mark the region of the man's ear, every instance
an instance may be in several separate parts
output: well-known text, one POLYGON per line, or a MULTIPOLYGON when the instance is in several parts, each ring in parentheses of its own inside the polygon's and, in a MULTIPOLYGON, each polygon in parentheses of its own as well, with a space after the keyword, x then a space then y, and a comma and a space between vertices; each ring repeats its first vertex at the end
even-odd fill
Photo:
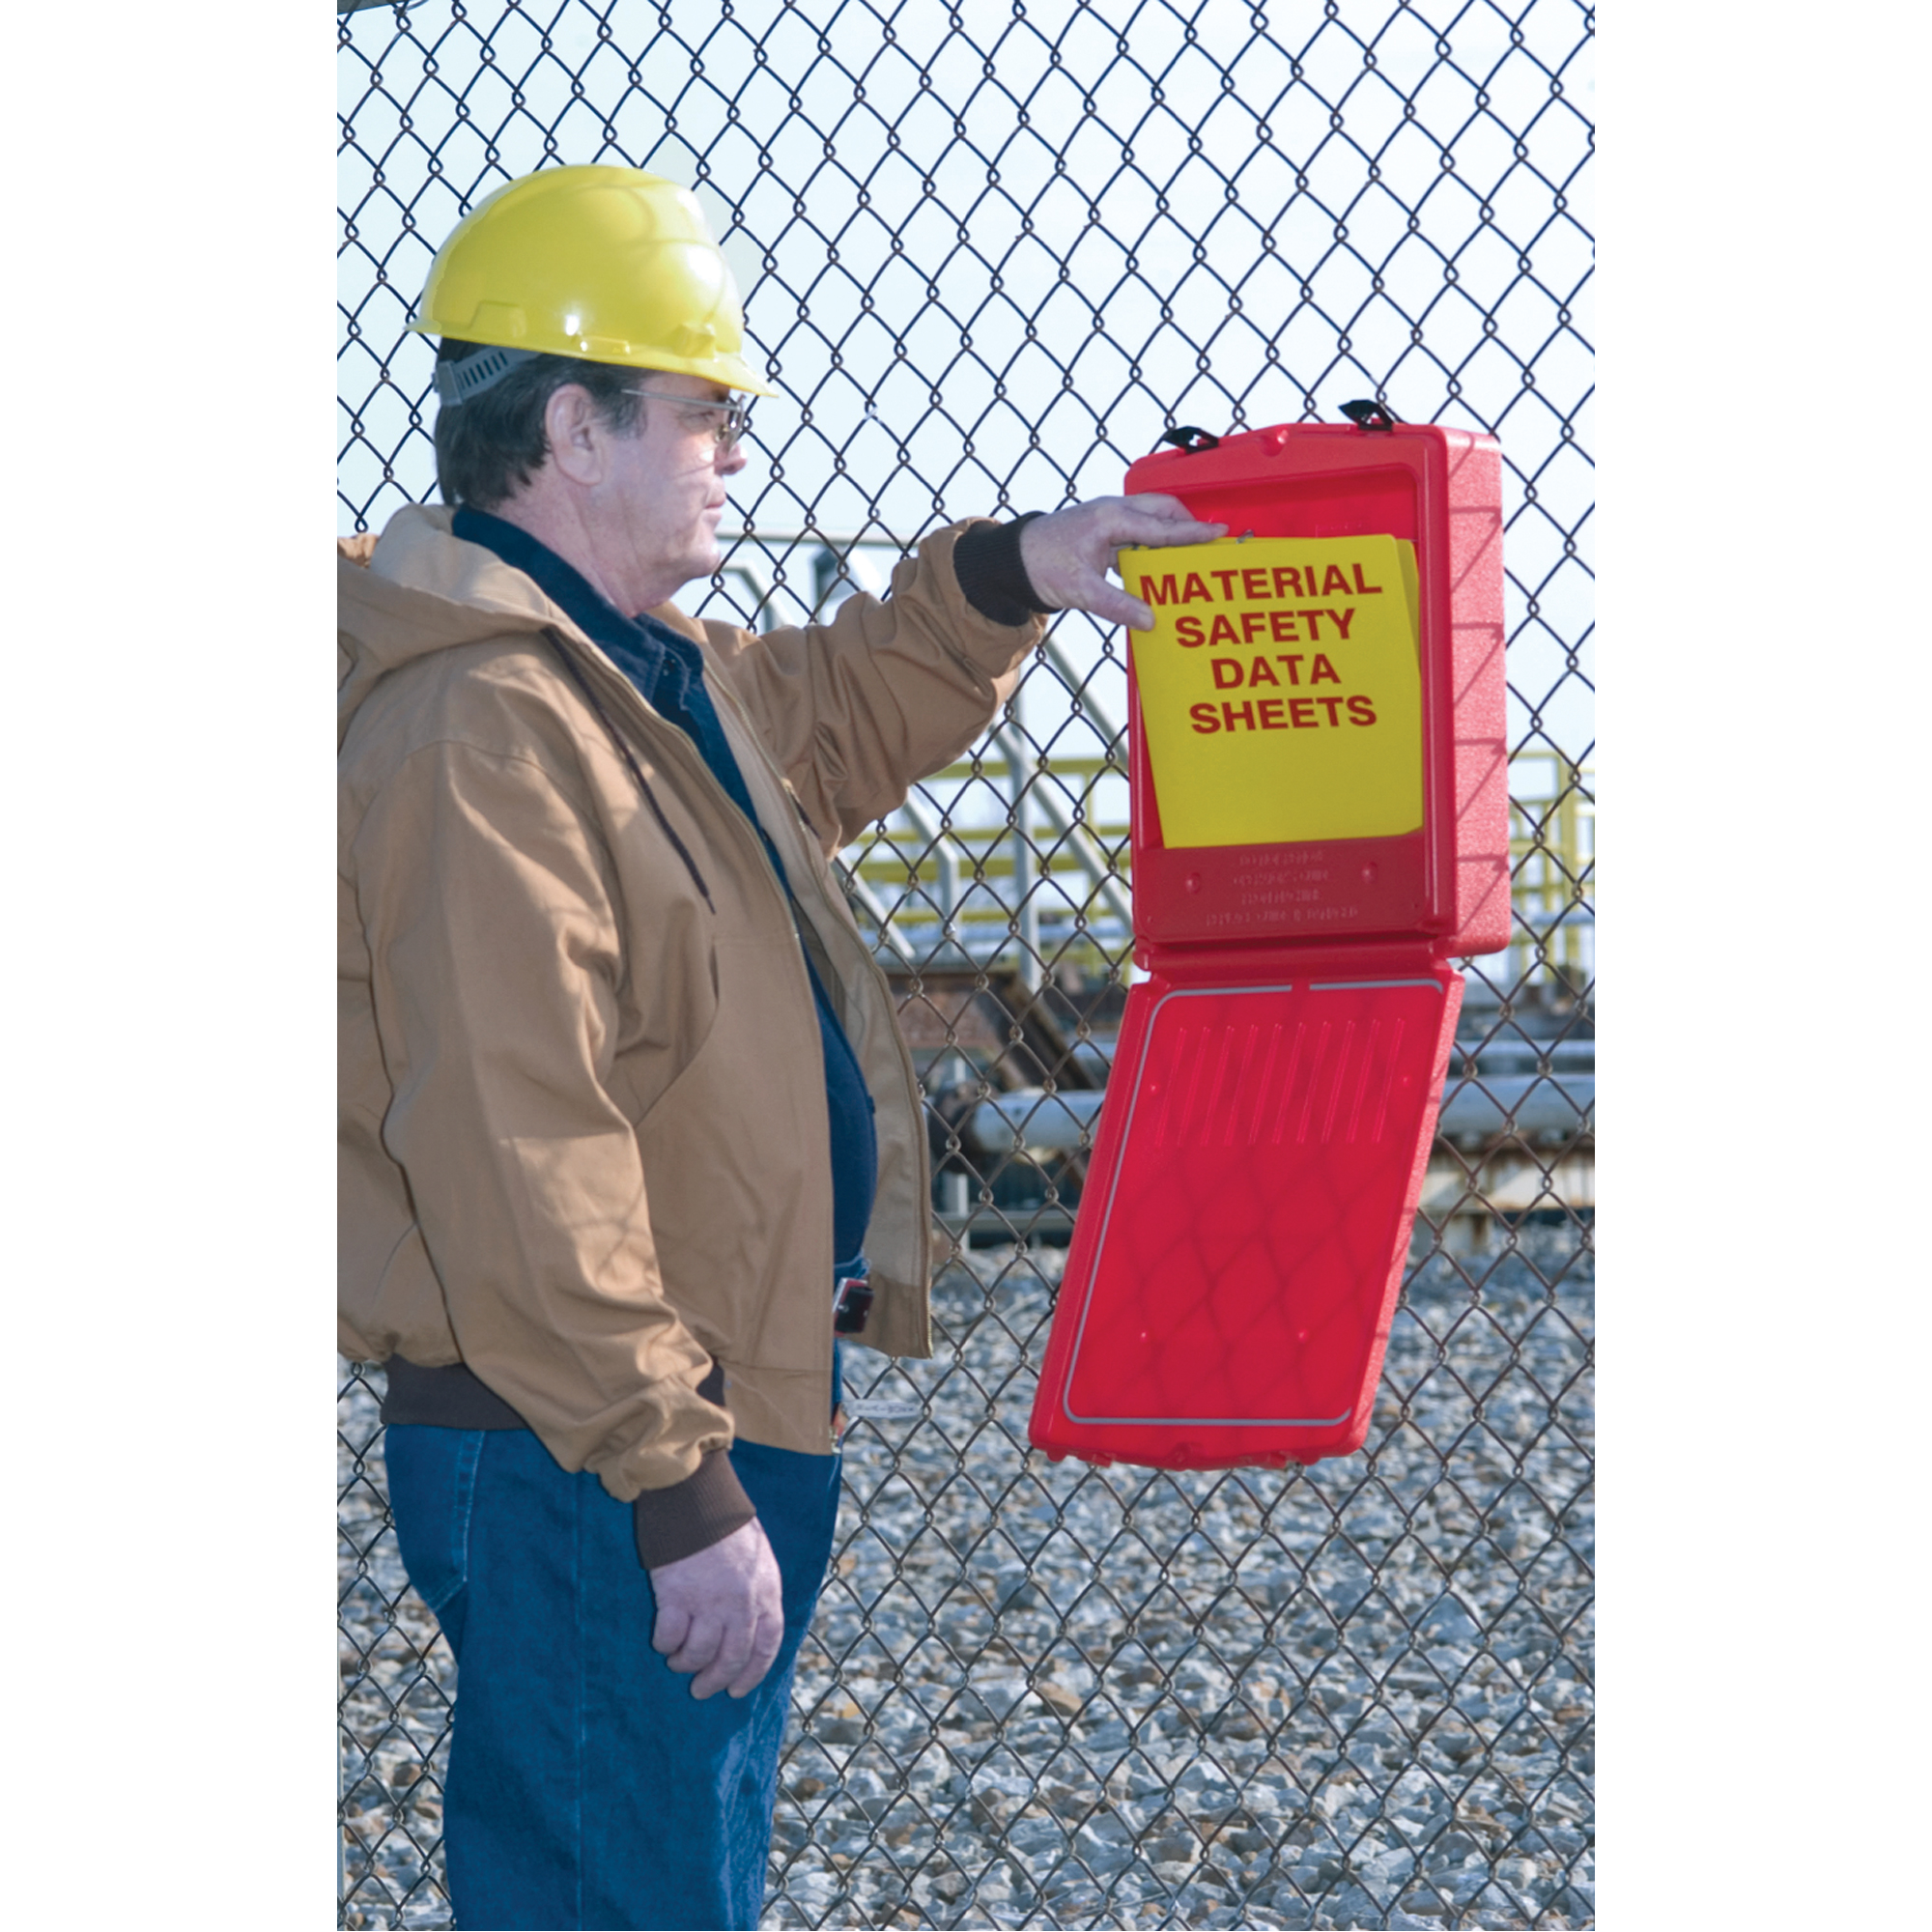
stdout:
POLYGON ((546 405, 544 420, 549 458, 562 476, 582 487, 591 487, 604 481, 607 472, 610 431, 587 389, 579 384, 565 384, 552 393, 546 405))

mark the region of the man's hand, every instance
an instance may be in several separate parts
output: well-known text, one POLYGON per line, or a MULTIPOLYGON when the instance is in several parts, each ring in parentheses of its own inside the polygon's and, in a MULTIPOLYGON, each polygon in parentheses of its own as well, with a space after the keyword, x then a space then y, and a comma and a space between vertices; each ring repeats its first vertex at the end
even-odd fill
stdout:
POLYGON ((691 1694, 702 1700, 724 1688, 733 1699, 745 1697, 762 1679, 778 1653, 783 1633, 781 1575, 762 1527, 755 1520, 697 1553, 647 1571, 657 1605, 652 1645, 675 1671, 695 1674, 691 1694))
POLYGON ((1019 539, 1021 559, 1039 599, 1060 609, 1079 609, 1106 621, 1147 632, 1153 626, 1153 613, 1141 600, 1106 582, 1119 549, 1124 546, 1163 546, 1209 542, 1228 533, 1226 524, 1200 524, 1178 499, 1161 494, 1095 498, 1036 519, 1022 526, 1019 539))

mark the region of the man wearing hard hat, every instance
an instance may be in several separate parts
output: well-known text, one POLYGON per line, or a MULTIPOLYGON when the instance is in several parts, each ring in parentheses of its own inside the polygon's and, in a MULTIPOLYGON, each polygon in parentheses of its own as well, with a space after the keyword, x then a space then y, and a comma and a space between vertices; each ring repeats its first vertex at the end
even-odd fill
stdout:
POLYGON ((720 566, 717 526, 744 455, 745 397, 773 394, 745 356, 738 293, 691 194, 646 173, 600 165, 541 170, 480 203, 442 245, 412 327, 438 339, 436 448, 444 507, 402 510, 375 542, 346 543, 340 595, 342 1350, 388 1368, 385 1454, 403 1560, 460 1663, 443 1825, 452 1902, 464 1927, 751 1926, 758 1920, 790 1671, 827 1564, 838 1503, 838 1334, 898 1356, 928 1355, 928 1184, 920 1094, 884 978, 848 914, 827 860, 983 731, 1055 608, 1150 627, 1151 615, 1104 576, 1119 545, 1200 541, 1222 533, 1161 497, 1103 499, 1014 523, 967 522, 926 537, 883 600, 853 596, 828 624, 753 635, 686 616, 670 600, 720 566))

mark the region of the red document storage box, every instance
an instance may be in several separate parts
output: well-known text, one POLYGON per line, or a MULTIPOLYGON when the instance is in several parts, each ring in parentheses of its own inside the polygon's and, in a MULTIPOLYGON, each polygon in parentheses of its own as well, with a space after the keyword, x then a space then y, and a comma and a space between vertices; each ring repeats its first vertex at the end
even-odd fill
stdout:
POLYGON ((1463 984, 1447 960, 1507 945, 1509 917, 1499 453, 1489 437, 1379 418, 1377 427, 1288 425, 1145 458, 1128 471, 1127 490, 1168 493, 1231 532, 1221 544, 1122 553, 1122 579, 1156 611, 1153 632, 1134 635, 1129 714, 1135 957, 1146 977, 1132 987, 1036 1400, 1031 1439, 1050 1454, 1179 1468, 1282 1464, 1352 1452, 1364 1441, 1454 1036, 1463 984))

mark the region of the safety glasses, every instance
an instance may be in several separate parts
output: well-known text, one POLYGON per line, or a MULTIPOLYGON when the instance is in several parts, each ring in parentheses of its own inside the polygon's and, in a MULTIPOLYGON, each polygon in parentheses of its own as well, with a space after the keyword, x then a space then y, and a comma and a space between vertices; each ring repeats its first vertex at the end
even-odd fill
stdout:
POLYGON ((640 397, 665 401, 678 407, 688 420, 694 417, 706 417, 711 434, 720 451, 729 451, 744 436, 750 427, 751 410, 749 405, 717 402, 640 387, 630 387, 627 392, 640 397))

